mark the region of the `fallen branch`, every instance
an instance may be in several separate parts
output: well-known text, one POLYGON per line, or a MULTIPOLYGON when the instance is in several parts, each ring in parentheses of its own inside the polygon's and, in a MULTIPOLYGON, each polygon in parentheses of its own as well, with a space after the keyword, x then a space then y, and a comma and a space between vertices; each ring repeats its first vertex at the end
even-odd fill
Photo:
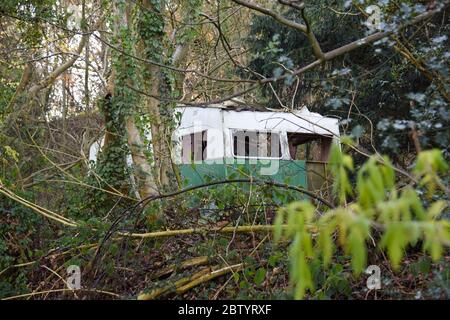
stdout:
POLYGON ((207 263, 208 261, 208 257, 206 256, 201 256, 184 261, 179 265, 173 264, 164 269, 156 274, 153 278, 154 279, 170 274, 177 270, 182 269, 180 270, 185 269, 194 266, 203 265, 207 263))
MULTIPOLYGON (((153 238, 174 236, 190 234, 203 233, 213 232, 226 233, 245 233, 270 231, 274 230, 275 226, 271 225, 251 225, 247 226, 228 227, 206 228, 195 228, 175 230, 169 230, 161 231, 146 233, 128 233, 120 232, 119 235, 123 237, 144 238, 153 238)), ((283 229, 289 227, 286 225, 281 225, 283 229)))
POLYGON ((142 293, 136 298, 139 300, 151 300, 156 298, 168 292, 175 287, 175 293, 181 294, 194 287, 198 285, 206 282, 226 274, 230 272, 237 272, 243 269, 244 265, 243 263, 239 263, 234 265, 215 270, 211 270, 211 268, 206 268, 200 271, 189 277, 183 278, 177 281, 172 285, 165 286, 165 287, 152 290, 150 293, 142 293))
POLYGON ((176 288, 184 286, 184 285, 193 281, 196 279, 201 277, 206 274, 209 274, 211 271, 210 267, 201 270, 193 275, 189 277, 185 277, 175 282, 174 284, 168 285, 164 287, 151 290, 149 293, 142 293, 136 298, 139 300, 150 300, 154 299, 159 296, 168 292, 175 287, 176 288))
POLYGON ((63 224, 64 225, 72 227, 78 227, 77 223, 63 216, 53 212, 45 208, 39 206, 17 195, 3 186, 0 180, 0 193, 13 200, 33 210, 34 211, 39 213, 45 217, 63 224))
POLYGON ((237 272, 243 269, 245 264, 241 263, 234 265, 230 266, 214 271, 210 273, 197 278, 194 280, 181 287, 177 288, 176 293, 181 294, 194 287, 198 285, 206 282, 226 274, 230 272, 237 272))

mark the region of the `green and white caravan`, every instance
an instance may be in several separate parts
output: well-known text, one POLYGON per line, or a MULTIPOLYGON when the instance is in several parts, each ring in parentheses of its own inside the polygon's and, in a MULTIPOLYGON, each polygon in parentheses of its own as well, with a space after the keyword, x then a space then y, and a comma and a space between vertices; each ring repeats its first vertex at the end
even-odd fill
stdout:
MULTIPOLYGON (((192 186, 218 180, 235 179, 263 179, 304 188, 319 193, 324 197, 328 193, 329 183, 326 164, 332 143, 338 143, 339 139, 338 119, 324 116, 311 112, 305 107, 300 110, 284 111, 262 111, 230 103, 223 103, 201 107, 179 106, 175 109, 179 120, 172 138, 174 142, 173 161, 177 165, 185 186, 192 186)), ((95 160, 101 144, 97 142, 92 145, 90 151, 90 160, 95 160)))

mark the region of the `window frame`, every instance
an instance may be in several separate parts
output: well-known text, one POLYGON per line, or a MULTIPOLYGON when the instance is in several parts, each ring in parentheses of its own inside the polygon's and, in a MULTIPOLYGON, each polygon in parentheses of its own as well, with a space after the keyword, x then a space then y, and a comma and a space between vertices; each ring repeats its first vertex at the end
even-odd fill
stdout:
POLYGON ((234 128, 230 128, 230 142, 231 154, 233 158, 240 159, 264 160, 279 160, 283 159, 283 151, 282 136, 282 132, 280 131, 268 130, 248 129, 234 128), (279 146, 279 157, 270 157, 264 156, 266 157, 256 156, 247 156, 237 155, 235 154, 234 141, 234 134, 239 131, 252 132, 256 132, 257 134, 262 133, 268 133, 275 134, 278 136, 279 146))
POLYGON ((185 164, 200 163, 206 161, 208 158, 208 152, 207 154, 208 146, 208 131, 207 129, 199 131, 186 133, 187 134, 180 135, 181 148, 180 149, 180 162, 181 164, 185 164), (202 154, 202 159, 198 160, 195 159, 195 147, 194 149, 195 135, 198 134, 202 134, 202 154), (184 138, 189 136, 190 138, 190 153, 192 156, 186 163, 184 156, 185 149, 184 148, 184 138), (203 149, 203 142, 206 142, 206 145, 203 149), (203 139, 205 137, 207 138, 203 139))

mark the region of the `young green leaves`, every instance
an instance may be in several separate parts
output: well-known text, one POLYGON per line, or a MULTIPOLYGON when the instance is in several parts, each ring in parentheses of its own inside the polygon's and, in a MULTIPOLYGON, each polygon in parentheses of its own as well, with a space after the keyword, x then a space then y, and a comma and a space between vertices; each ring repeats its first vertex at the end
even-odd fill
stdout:
MULTIPOLYGON (((367 241, 370 237, 378 250, 385 250, 394 269, 398 269, 408 247, 417 245, 421 241, 423 250, 435 260, 441 258, 445 247, 450 245, 450 222, 439 217, 448 204, 444 201, 438 201, 425 205, 416 190, 412 186, 400 187, 396 184, 393 166, 387 157, 371 157, 356 173, 356 184, 352 186, 349 176, 354 170, 352 158, 342 153, 339 146, 334 146, 330 158, 330 164, 334 178, 334 193, 339 200, 340 206, 317 215, 315 206, 308 201, 295 202, 280 210, 275 220, 274 239, 277 244, 283 238, 292 241, 289 248, 291 281, 294 291, 294 297, 300 299, 304 297, 308 290, 312 291, 315 285, 312 277, 314 265, 322 263, 325 268, 331 264, 339 245, 343 250, 345 255, 351 257, 351 266, 354 274, 359 275, 365 268, 367 261, 367 241)), ((442 184, 437 173, 447 170, 447 166, 440 152, 432 150, 419 154, 413 173, 419 178, 420 184, 429 190, 435 190, 435 186, 442 184)))

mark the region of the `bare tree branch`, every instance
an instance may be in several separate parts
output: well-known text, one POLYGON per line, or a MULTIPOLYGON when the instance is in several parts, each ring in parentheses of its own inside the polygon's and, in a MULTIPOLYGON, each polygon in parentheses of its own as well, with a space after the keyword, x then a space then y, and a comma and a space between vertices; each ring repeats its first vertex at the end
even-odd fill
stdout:
POLYGON ((277 21, 285 25, 293 28, 306 34, 308 31, 306 25, 301 24, 288 19, 277 13, 271 10, 254 3, 242 0, 231 0, 234 2, 241 5, 269 16, 270 16, 277 21))

